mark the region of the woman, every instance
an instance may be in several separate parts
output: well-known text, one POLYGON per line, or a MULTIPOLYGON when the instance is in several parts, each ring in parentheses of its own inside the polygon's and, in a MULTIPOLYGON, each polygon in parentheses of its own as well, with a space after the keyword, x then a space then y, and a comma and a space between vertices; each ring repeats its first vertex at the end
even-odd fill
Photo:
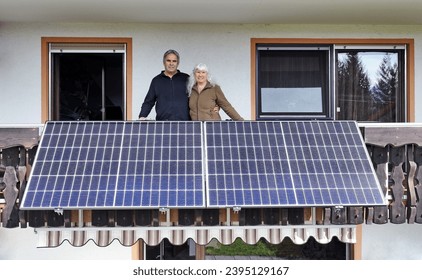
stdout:
POLYGON ((223 109, 226 114, 233 120, 238 121, 243 119, 232 106, 226 98, 220 87, 212 81, 211 76, 209 75, 207 66, 201 63, 195 66, 192 74, 189 78, 188 87, 190 116, 192 120, 199 120, 203 121, 208 120, 222 120, 218 112, 215 108, 217 106, 223 109))

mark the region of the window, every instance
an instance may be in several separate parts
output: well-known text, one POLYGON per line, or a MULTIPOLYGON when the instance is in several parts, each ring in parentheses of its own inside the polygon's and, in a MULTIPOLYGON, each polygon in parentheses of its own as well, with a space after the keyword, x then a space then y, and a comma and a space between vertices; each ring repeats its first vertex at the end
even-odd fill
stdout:
POLYGON ((51 119, 56 120, 123 120, 124 112, 124 87, 123 83, 124 77, 123 67, 124 63, 124 53, 75 53, 71 51, 65 53, 61 52, 55 52, 51 54, 52 67, 51 76, 52 76, 51 97, 52 102, 51 111, 51 119))
POLYGON ((366 47, 357 48, 353 46, 338 46, 336 49, 336 115, 337 119, 351 119, 359 121, 398 122, 402 122, 405 120, 404 116, 405 86, 404 88, 405 68, 405 50, 404 46, 387 47, 370 49, 366 47))
POLYGON ((329 64, 330 48, 326 46, 308 47, 287 47, 259 46, 257 51, 258 55, 257 87, 258 97, 258 114, 260 119, 279 118, 279 117, 290 118, 329 118, 331 115, 329 104, 330 89, 329 84, 329 64))
POLYGON ((123 120, 131 116, 131 77, 132 73, 131 66, 131 57, 132 44, 130 38, 52 38, 42 38, 42 121, 51 120, 123 120))
POLYGON ((414 112, 413 107, 413 64, 408 62, 413 60, 413 40, 344 40, 270 39, 252 39, 253 59, 252 72, 253 91, 252 95, 253 99, 254 112, 257 120, 272 119, 326 119, 353 120, 371 122, 397 122, 412 121, 414 112))

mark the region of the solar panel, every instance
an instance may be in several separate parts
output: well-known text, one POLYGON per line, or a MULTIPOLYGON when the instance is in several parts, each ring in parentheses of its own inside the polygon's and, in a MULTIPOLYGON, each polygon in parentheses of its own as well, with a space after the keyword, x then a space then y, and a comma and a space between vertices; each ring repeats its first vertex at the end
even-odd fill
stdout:
POLYGON ((204 122, 149 122, 114 122, 50 122, 46 123, 28 184, 21 205, 21 209, 84 209, 186 207, 273 207, 385 205, 385 201, 356 121, 326 121, 204 122))
POLYGON ((205 198, 203 168, 202 122, 84 122, 80 122, 47 122, 45 126, 31 174, 21 205, 21 209, 79 209, 171 207, 205 207, 205 198))
POLYGON ((352 121, 298 121, 232 122, 205 122, 205 144, 207 180, 207 206, 212 207, 262 207, 285 206, 291 207, 300 206, 336 206, 385 205, 384 197, 356 122, 352 121))

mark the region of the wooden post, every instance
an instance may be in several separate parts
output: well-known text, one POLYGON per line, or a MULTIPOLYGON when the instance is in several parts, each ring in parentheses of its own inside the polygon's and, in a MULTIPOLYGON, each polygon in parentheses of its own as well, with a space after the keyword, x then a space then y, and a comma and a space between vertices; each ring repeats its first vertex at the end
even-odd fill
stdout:
POLYGON ((363 228, 362 224, 360 224, 356 226, 356 243, 352 244, 351 248, 351 252, 350 256, 352 260, 362 260, 362 239, 363 241, 362 235, 363 233, 362 226, 363 228))
POLYGON ((145 259, 144 250, 144 241, 141 239, 139 239, 132 247, 132 260, 143 260, 145 259))
POLYGON ((205 245, 200 245, 196 244, 195 249, 195 259, 198 260, 205 260, 205 245))

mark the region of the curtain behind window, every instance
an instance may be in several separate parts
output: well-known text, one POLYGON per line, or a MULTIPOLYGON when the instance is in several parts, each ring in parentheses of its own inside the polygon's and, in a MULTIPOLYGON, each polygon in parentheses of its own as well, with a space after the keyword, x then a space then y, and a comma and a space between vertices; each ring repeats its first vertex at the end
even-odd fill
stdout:
POLYGON ((328 51, 314 50, 260 50, 258 61, 258 112, 261 117, 272 116, 327 115, 328 107, 328 51))

